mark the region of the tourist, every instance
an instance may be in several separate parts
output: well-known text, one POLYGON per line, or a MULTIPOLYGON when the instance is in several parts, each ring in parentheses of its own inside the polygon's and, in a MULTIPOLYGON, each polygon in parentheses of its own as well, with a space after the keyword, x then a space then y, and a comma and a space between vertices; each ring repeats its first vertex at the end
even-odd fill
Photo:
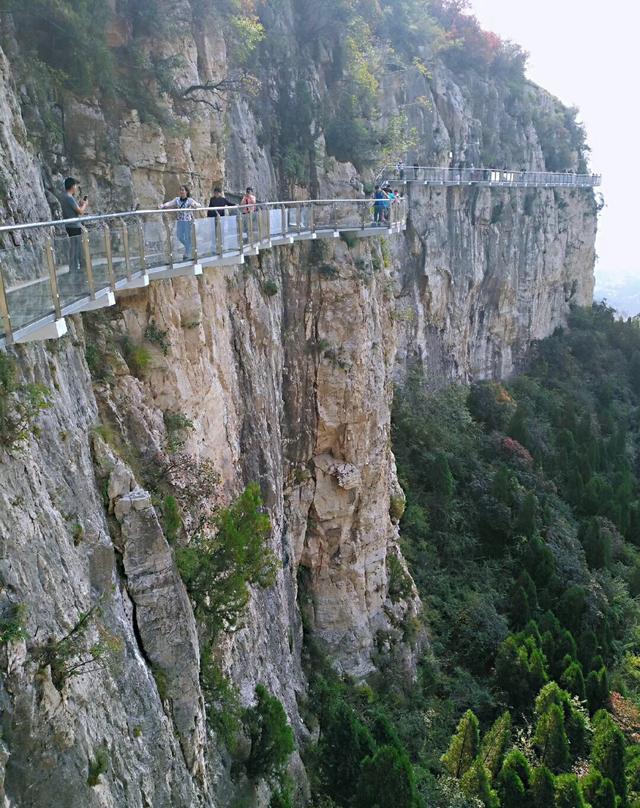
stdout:
POLYGON ((374 189, 374 224, 383 224, 385 205, 389 203, 385 201, 389 198, 379 185, 376 185, 374 189))
POLYGON ((243 214, 251 213, 255 212, 256 208, 257 199, 253 192, 253 187, 247 187, 244 195, 241 200, 241 209, 243 214))
POLYGON ((404 163, 400 160, 396 165, 396 171, 400 181, 404 181, 404 163))
POLYGON ((209 209, 206 216, 210 217, 225 217, 225 207, 232 207, 235 205, 225 198, 222 193, 222 189, 220 187, 216 187, 213 192, 213 196, 209 199, 209 209))
POLYGON ((395 204, 396 196, 390 184, 388 183, 383 187, 383 191, 387 194, 387 200, 384 204, 384 218, 387 223, 390 221, 391 209, 392 204, 395 204))
MULTIPOLYGON (((84 215, 88 206, 88 196, 84 196, 79 203, 75 197, 80 193, 80 187, 77 180, 72 177, 67 177, 64 181, 65 194, 60 199, 63 219, 73 219, 84 215)), ((81 269, 82 243, 82 226, 69 224, 65 226, 69 241, 69 271, 73 273, 79 273, 81 269)))
POLYGON ((184 252, 182 259, 184 261, 191 260, 192 256, 192 230, 194 217, 191 209, 200 207, 196 201, 191 197, 191 192, 189 187, 185 185, 181 185, 179 191, 179 196, 161 205, 160 209, 179 208, 179 213, 177 214, 176 233, 177 237, 183 246, 184 252))

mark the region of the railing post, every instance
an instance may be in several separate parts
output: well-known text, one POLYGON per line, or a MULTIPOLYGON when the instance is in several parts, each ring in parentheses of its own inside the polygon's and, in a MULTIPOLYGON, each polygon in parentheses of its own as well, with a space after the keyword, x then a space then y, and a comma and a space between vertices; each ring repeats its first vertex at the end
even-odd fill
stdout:
POLYGON ((198 261, 197 235, 195 218, 191 218, 191 242, 192 240, 191 249, 191 259, 194 263, 198 261))
POLYGON ((165 232, 165 236, 167 240, 168 249, 167 253, 168 261, 168 265, 170 269, 173 269, 174 260, 173 255, 173 246, 171 232, 171 227, 168 221, 166 216, 161 214, 163 227, 165 232))
POLYGON ((361 215, 361 228, 363 231, 366 227, 367 212, 368 206, 367 204, 362 204, 360 205, 361 215))
POLYGON ((46 260, 49 273, 51 295, 56 319, 61 319, 61 309, 55 262, 51 235, 46 235, 44 243, 46 260))
POLYGON ((103 230, 105 247, 105 254, 107 262, 107 274, 113 291, 115 291, 116 279, 113 264, 111 238, 110 226, 105 222, 103 226, 103 230))
POLYGON ((95 301, 95 287, 90 249, 89 236, 86 227, 82 226, 82 231, 81 235, 83 252, 84 255, 85 267, 89 289, 91 299, 95 301))
POLYGON ((302 233, 302 203, 298 201, 297 206, 297 231, 299 235, 302 233))
POLYGON ((281 211, 281 221, 282 233, 283 237, 287 235, 288 226, 287 219, 286 208, 284 204, 280 205, 281 211))
POLYGON ((7 300, 3 274, 2 266, 0 263, 0 315, 3 323, 5 344, 9 345, 13 344, 13 335, 10 314, 7 300))
POLYGON ((128 282, 132 280, 132 274, 130 258, 128 236, 128 229, 126 220, 122 220, 122 240, 125 264, 125 271, 128 282))
POLYGON ((246 216, 251 217, 251 212, 246 213, 242 213, 239 208, 236 214, 236 228, 238 244, 238 247, 240 255, 244 255, 244 217, 246 216))
POLYGON ((222 216, 218 215, 214 217, 215 219, 215 225, 216 247, 216 251, 219 256, 222 256, 224 249, 221 217, 222 216))
POLYGON ((315 232, 315 204, 313 200, 308 203, 309 206, 308 225, 310 232, 315 232))
POLYGON ((251 249, 253 247, 254 239, 254 216, 257 212, 257 206, 254 206, 255 210, 252 210, 247 214, 248 218, 248 245, 251 249))
POLYGON ((261 244, 264 240, 264 228, 263 213, 263 209, 259 207, 257 212, 258 216, 258 239, 261 244))
POLYGON ((139 254, 141 265, 141 269, 144 273, 146 267, 145 242, 143 225, 140 219, 137 219, 137 226, 139 245, 139 254))

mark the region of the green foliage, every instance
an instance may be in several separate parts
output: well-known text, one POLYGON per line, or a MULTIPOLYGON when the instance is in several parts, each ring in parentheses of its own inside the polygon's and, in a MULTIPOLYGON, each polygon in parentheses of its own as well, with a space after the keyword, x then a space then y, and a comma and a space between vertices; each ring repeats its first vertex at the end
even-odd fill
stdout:
POLYGON ((264 686, 259 684, 256 688, 256 705, 245 712, 244 722, 251 744, 251 749, 246 765, 247 774, 251 779, 266 778, 274 782, 282 777, 285 765, 295 747, 292 729, 288 724, 285 711, 278 699, 270 695, 264 686))
POLYGON ((574 774, 562 774, 556 778, 555 785, 555 808, 587 808, 583 798, 578 779, 574 774))
POLYGON ((387 563, 389 579, 389 589, 388 591, 389 597, 393 603, 410 598, 413 591, 411 578, 407 574, 404 569, 402 563, 397 556, 391 554, 387 556, 387 563))
POLYGON ((600 772, 594 769, 590 771, 586 777, 582 780, 581 785, 584 796, 589 804, 591 808, 616 808, 616 797, 614 785, 611 780, 607 778, 603 778, 600 772))
POLYGON ((273 280, 269 279, 264 281, 261 286, 263 292, 266 296, 270 297, 274 296, 278 293, 279 289, 278 284, 273 280))
POLYGON ((166 411, 163 414, 164 423, 167 434, 167 451, 173 453, 182 449, 186 441, 186 437, 185 432, 194 430, 194 425, 192 421, 182 413, 166 411))
POLYGON ((69 678, 87 674, 115 663, 122 654, 123 648, 123 641, 107 629, 100 619, 102 612, 102 601, 98 601, 88 611, 81 613, 77 621, 67 634, 56 641, 52 636, 35 652, 40 670, 50 669, 52 683, 60 692, 69 678), (90 638, 90 634, 95 636, 94 642, 90 638))
POLYGON ((99 0, 60 0, 53 2, 46 0, 34 0, 28 4, 20 3, 15 0, 1 0, 0 11, 12 14, 19 42, 28 56, 47 66, 49 74, 58 86, 82 94, 89 94, 98 86, 107 89, 113 89, 113 59, 106 42, 104 33, 106 24, 110 16, 109 6, 99 0))
POLYGON ((132 374, 139 378, 143 378, 145 372, 151 364, 152 357, 148 349, 142 345, 136 345, 126 336, 122 342, 124 358, 132 374))
POLYGON ((208 725, 232 752, 242 727, 242 713, 238 693, 231 683, 223 674, 220 668, 214 660, 210 650, 204 650, 201 656, 201 662, 200 679, 208 725))
POLYGON ((419 808, 420 804, 416 787, 414 773, 407 755, 395 746, 380 746, 372 757, 368 757, 363 760, 359 777, 357 793, 353 804, 358 808, 370 808, 374 806, 381 808, 394 808, 399 805, 409 808, 419 808))
POLYGON ((45 387, 38 384, 19 384, 16 378, 16 364, 5 352, 0 350, 0 447, 9 452, 15 450, 32 435, 38 436, 39 432, 36 422, 40 413, 51 406, 50 391, 45 387))
POLYGON ((108 750, 103 747, 96 749, 95 756, 90 762, 89 767, 89 772, 87 780, 87 786, 94 787, 99 784, 101 775, 105 774, 108 770, 110 759, 108 750))
POLYGON ((170 343, 167 339, 167 331, 159 328, 154 319, 151 319, 145 330, 144 335, 146 340, 157 345, 160 349, 163 355, 168 355, 170 347, 170 343))
POLYGON ((528 794, 529 799, 531 804, 531 808, 548 808, 554 804, 555 794, 555 778, 546 766, 539 766, 533 770, 531 777, 531 783, 528 794))
POLYGON ((164 531, 166 539, 169 543, 174 544, 182 528, 182 519, 176 498, 172 495, 168 495, 164 498, 162 510, 164 531))
POLYGON ((258 484, 250 484, 231 505, 218 511, 210 524, 206 524, 192 539, 188 546, 176 548, 176 559, 180 573, 195 607, 195 615, 206 626, 209 637, 213 640, 221 630, 234 630, 249 597, 249 584, 267 588, 274 583, 278 562, 266 545, 272 528, 269 518, 264 512, 258 484))
POLYGON ((11 605, 7 613, 0 618, 0 647, 4 647, 10 643, 17 642, 27 639, 29 635, 26 629, 27 607, 25 603, 17 603, 11 605))
POLYGON ((478 720, 472 711, 468 710, 461 719, 447 751, 442 758, 442 762, 447 771, 455 778, 460 779, 471 767, 478 752, 479 740, 479 724, 478 720))
POLYGON ((604 778, 608 778, 613 784, 616 794, 620 798, 622 806, 626 805, 627 799, 627 790, 625 772, 625 741, 622 732, 605 710, 601 710, 596 713, 593 720, 594 734, 591 752, 591 765, 601 773, 604 778))
POLYGON ((470 798, 478 798, 485 808, 499 808, 500 804, 496 792, 492 789, 489 772, 478 758, 462 777, 460 783, 462 791, 470 798))
POLYGON ((570 761, 569 744, 564 724, 564 715, 561 707, 552 703, 538 719, 534 736, 534 742, 538 750, 542 763, 551 770, 556 772, 566 770, 570 761))
POLYGON ((511 714, 507 711, 497 718, 490 729, 482 740, 479 757, 488 770, 491 777, 496 777, 502 766, 505 754, 511 740, 511 714))

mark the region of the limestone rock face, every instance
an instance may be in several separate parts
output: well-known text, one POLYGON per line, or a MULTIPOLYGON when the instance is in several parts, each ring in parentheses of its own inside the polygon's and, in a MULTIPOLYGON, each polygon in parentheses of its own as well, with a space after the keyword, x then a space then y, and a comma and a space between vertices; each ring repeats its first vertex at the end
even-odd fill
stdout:
POLYGON ((411 239, 407 240, 408 254, 402 263, 415 269, 398 280, 399 306, 412 315, 404 318, 398 358, 400 379, 408 365, 417 360, 424 365, 427 375, 434 380, 504 378, 521 367, 527 347, 565 323, 568 307, 589 305, 593 297, 593 274, 587 270, 595 261, 596 208, 591 190, 460 189, 413 189, 411 193, 411 239))

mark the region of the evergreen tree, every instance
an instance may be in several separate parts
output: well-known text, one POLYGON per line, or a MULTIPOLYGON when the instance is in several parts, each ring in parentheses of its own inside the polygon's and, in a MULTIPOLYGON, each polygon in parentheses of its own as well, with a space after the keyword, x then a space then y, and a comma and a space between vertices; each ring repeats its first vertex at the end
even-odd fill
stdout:
POLYGON ((454 491, 454 479, 452 475, 447 457, 444 453, 438 453, 434 458, 431 471, 431 483, 434 493, 438 496, 439 500, 445 503, 451 499, 454 491))
POLYGON ((497 781, 497 789, 500 799, 501 808, 522 808, 523 799, 529 788, 531 774, 529 764, 520 750, 514 749, 506 757, 497 781))
POLYGON ((593 670, 588 674, 585 688, 589 709, 592 714, 603 708, 608 704, 609 698, 609 686, 607 669, 603 666, 598 670, 593 670))
POLYGON ((616 808, 616 797, 614 785, 609 778, 603 778, 600 772, 593 768, 581 783, 584 796, 588 802, 591 808, 616 808))
POLYGON ((507 710, 496 720, 483 739, 480 749, 480 758, 490 773, 492 777, 496 777, 502 766, 505 754, 509 744, 511 735, 511 715, 507 710))
POLYGON ((463 776, 460 782, 461 790, 470 798, 476 797, 480 800, 485 808, 501 808, 497 794, 491 787, 490 776, 488 771, 479 757, 463 776))
POLYGON ((546 766, 542 765, 534 769, 531 775, 531 783, 527 795, 527 799, 531 808, 550 808, 554 805, 555 795, 555 779, 553 775, 546 766))
POLYGON ((594 768, 600 772, 604 778, 610 779, 615 789, 616 794, 620 799, 622 808, 627 805, 627 796, 625 772, 625 741, 621 730, 605 710, 599 710, 595 715, 593 720, 594 734, 591 755, 591 762, 594 768))
POLYGON ((579 533, 579 539, 583 546, 588 565, 592 569, 600 569, 607 566, 610 560, 611 548, 609 535, 605 532, 601 532, 599 523, 596 518, 592 518, 587 522, 582 524, 579 533))
POLYGON ((561 684, 566 691, 577 697, 582 701, 586 701, 586 694, 585 683, 581 664, 574 659, 566 668, 561 677, 561 684))
POLYGON ((252 779, 263 777, 271 778, 279 775, 283 770, 287 760, 295 748, 293 732, 287 721, 286 713, 280 701, 275 697, 270 695, 263 685, 258 684, 255 690, 257 701, 256 706, 246 711, 245 722, 251 744, 250 754, 246 764, 247 775, 252 779))
POLYGON ((395 808, 400 805, 410 808, 419 808, 420 804, 412 767, 406 754, 393 746, 381 746, 372 757, 368 757, 363 761, 354 805, 358 808, 395 808))
POLYGON ((461 719, 447 751, 441 758, 442 762, 447 770, 453 777, 460 779, 471 767, 478 752, 479 738, 479 724, 478 720, 472 711, 468 710, 461 719))
POLYGON ((357 717, 353 710, 342 699, 336 699, 321 713, 321 736, 318 746, 319 756, 322 762, 328 795, 339 804, 349 804, 354 795, 358 782, 363 760, 374 755, 375 749, 375 742, 368 729, 357 717))
POLYGON ((532 538, 537 530, 538 501, 536 496, 533 492, 529 492, 526 496, 518 514, 514 528, 515 535, 520 535, 528 539, 532 538))
POLYGON ((539 752, 542 763, 554 772, 565 771, 570 762, 569 743, 565 728, 564 714, 562 708, 556 704, 552 704, 539 717, 535 727, 534 742, 539 752))
POLYGON ((562 774, 556 778, 555 785, 555 808, 587 808, 580 787, 578 779, 574 774, 562 774))

